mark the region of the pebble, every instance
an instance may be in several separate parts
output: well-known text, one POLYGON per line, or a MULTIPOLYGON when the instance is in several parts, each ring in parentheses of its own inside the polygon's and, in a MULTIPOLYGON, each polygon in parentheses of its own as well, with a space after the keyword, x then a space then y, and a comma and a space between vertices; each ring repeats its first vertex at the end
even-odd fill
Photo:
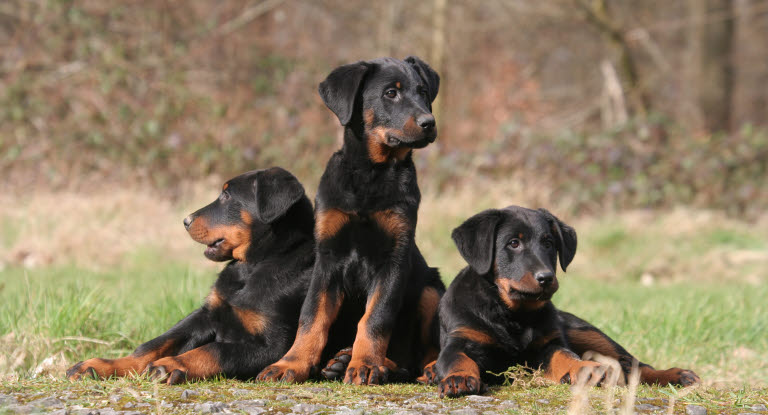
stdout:
POLYGON ((519 404, 514 401, 510 400, 504 400, 498 405, 501 407, 505 409, 515 409, 519 408, 519 404))
POLYGON ((7 406, 19 404, 17 398, 11 395, 0 394, 0 406, 7 406))
POLYGON ((230 404, 230 406, 249 414, 258 415, 267 412, 266 405, 266 401, 262 400, 244 400, 240 401, 235 401, 230 404))
POLYGON ((275 398, 276 401, 283 401, 288 399, 288 395, 282 394, 278 395, 275 398))
POLYGON ((662 409, 663 408, 650 404, 637 404, 636 406, 635 404, 635 409, 639 411, 654 411, 662 409))
POLYGON ((698 405, 687 405, 685 410, 686 414, 687 415, 706 415, 707 411, 705 407, 698 405))
POLYGON ((189 399, 190 397, 199 396, 199 392, 193 390, 185 389, 181 394, 181 399, 189 399))
POLYGON ((364 415, 365 411, 364 410, 359 408, 353 409, 346 407, 338 407, 339 411, 335 412, 334 415, 364 415))
POLYGON ((550 401, 546 399, 539 399, 537 400, 536 401, 536 402, 541 404, 545 404, 545 405, 550 403, 550 401))
POLYGON ((108 400, 113 403, 117 403, 122 399, 123 395, 119 394, 111 394, 110 396, 109 394, 108 400))
POLYGON ((768 411, 768 407, 765 406, 767 405, 761 404, 754 404, 756 405, 752 405, 751 409, 755 411, 768 411))
POLYGON ((331 388, 323 387, 309 387, 311 388, 307 388, 306 390, 313 393, 331 393, 333 392, 331 388))
POLYGON ((466 397, 468 401, 479 403, 483 403, 490 402, 494 400, 494 398, 489 396, 474 395, 470 395, 466 397))
POLYGON ((436 405, 427 403, 416 403, 418 404, 413 404, 412 407, 413 409, 417 409, 425 411, 437 411, 438 409, 436 405))
POLYGON ((223 412, 229 406, 222 402, 209 402, 211 401, 201 404, 196 404, 193 409, 197 412, 206 413, 219 413, 223 412))
POLYGON ((37 407, 44 408, 64 408, 64 403, 56 397, 45 397, 47 398, 42 398, 28 403, 27 406, 37 407))
POLYGON ((329 408, 325 405, 317 404, 311 404, 301 403, 291 407, 291 410, 296 413, 303 414, 307 414, 317 412, 326 408, 329 408))
POLYGON ((405 411, 402 411, 394 412, 393 415, 421 415, 421 413, 417 411, 403 410, 405 411))
POLYGON ((454 410, 449 413, 452 415, 478 415, 479 411, 475 409, 469 408, 463 408, 455 410, 454 410))

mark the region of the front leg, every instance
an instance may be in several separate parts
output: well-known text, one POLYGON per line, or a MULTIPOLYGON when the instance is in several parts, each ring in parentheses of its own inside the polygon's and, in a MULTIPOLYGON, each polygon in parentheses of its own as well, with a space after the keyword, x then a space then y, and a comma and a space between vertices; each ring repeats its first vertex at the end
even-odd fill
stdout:
POLYGON ((578 355, 563 347, 556 346, 552 346, 545 349, 542 354, 544 356, 542 367, 544 377, 554 382, 575 384, 600 385, 602 381, 606 378, 607 372, 611 368, 597 362, 581 360, 578 355))
POLYGON ((177 356, 164 357, 149 364, 146 371, 151 378, 161 380, 170 385, 191 381, 206 379, 219 375, 243 379, 253 378, 268 364, 276 358, 274 348, 278 345, 263 345, 251 343, 227 343, 213 342, 192 350, 177 356))
POLYGON ((181 350, 188 349, 209 341, 213 339, 213 332, 207 312, 203 309, 198 309, 175 325, 164 334, 139 346, 131 355, 116 359, 110 359, 94 358, 79 362, 71 367, 66 372, 67 379, 78 380, 86 376, 97 378, 107 378, 113 376, 121 377, 141 373, 153 361, 163 357, 176 354, 181 350))
POLYGON ((322 272, 322 263, 318 260, 315 266, 317 272, 313 277, 302 308, 297 336, 290 350, 277 362, 267 367, 258 374, 257 380, 266 381, 301 382, 308 380, 312 368, 319 365, 323 350, 327 342, 330 327, 336 319, 343 300, 343 295, 336 281, 340 275, 340 269, 336 269, 332 272, 322 272))
POLYGON ((445 347, 441 351, 436 364, 438 383, 438 390, 440 398, 449 397, 458 397, 463 395, 480 394, 485 390, 485 386, 481 379, 480 369, 476 362, 466 354, 466 341, 460 338, 451 337, 447 341, 445 347))
POLYGON ((371 385, 385 383, 388 377, 389 371, 387 364, 386 354, 393 327, 402 302, 401 281, 403 275, 396 271, 381 279, 368 298, 365 312, 358 324, 357 332, 353 347, 352 358, 349 363, 344 381, 346 383, 360 385, 371 385))

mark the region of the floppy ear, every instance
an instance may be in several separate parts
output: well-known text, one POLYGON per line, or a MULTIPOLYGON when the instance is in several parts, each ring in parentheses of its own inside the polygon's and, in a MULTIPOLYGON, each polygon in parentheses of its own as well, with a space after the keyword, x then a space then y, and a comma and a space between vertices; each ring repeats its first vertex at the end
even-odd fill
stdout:
POLYGON ((405 61, 413 66, 426 85, 427 86, 430 103, 434 101, 438 93, 440 80, 439 76, 429 65, 416 56, 408 56, 405 61))
POLYGON ((328 108, 336 114, 342 126, 346 126, 350 122, 354 108, 355 100, 359 88, 369 67, 364 61, 341 66, 333 70, 324 81, 319 84, 319 94, 328 108))
POLYGON ((304 196, 304 188, 296 178, 289 172, 279 167, 274 167, 256 173, 256 178, 253 185, 256 199, 256 214, 261 221, 265 223, 271 223, 283 215, 297 202, 304 196))
POLYGON ((478 213, 470 218, 452 232, 452 238, 462 256, 476 272, 482 275, 488 273, 491 268, 494 256, 494 250, 496 235, 496 228, 501 219, 501 212, 495 209, 491 209, 478 213))
POLYGON ((557 240, 557 248, 559 255, 559 259, 562 270, 566 272, 566 268, 571 262, 575 255, 577 244, 577 237, 575 229, 561 221, 551 213, 545 209, 542 208, 538 211, 544 214, 551 226, 557 240))

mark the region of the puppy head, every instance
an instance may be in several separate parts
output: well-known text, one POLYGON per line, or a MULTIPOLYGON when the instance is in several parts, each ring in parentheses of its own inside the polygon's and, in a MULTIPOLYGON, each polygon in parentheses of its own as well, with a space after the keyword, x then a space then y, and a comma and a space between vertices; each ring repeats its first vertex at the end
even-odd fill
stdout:
POLYGON ((295 204, 305 198, 303 187, 292 174, 278 167, 268 169, 248 172, 231 179, 225 183, 219 196, 215 201, 184 218, 184 224, 192 239, 207 246, 203 255, 214 261, 224 261, 232 259, 246 262, 246 254, 251 243, 270 232, 270 226, 277 221, 295 204))
POLYGON ((439 87, 439 75, 419 58, 411 56, 402 61, 391 58, 381 58, 342 66, 332 71, 319 87, 319 92, 324 102, 337 116, 342 125, 361 125, 371 153, 371 159, 378 163, 377 156, 387 156, 394 150, 406 150, 395 153, 403 154, 412 148, 421 148, 436 140, 437 130, 434 117, 431 112, 431 105, 436 97, 439 87))
POLYGON ((577 239, 575 230, 544 209, 534 210, 513 206, 503 209, 486 210, 470 218, 452 232, 452 236, 461 254, 469 264, 478 274, 490 276, 497 286, 502 300, 513 309, 524 303, 541 303, 549 300, 559 287, 555 273, 558 255, 561 268, 565 271, 575 255, 577 239))

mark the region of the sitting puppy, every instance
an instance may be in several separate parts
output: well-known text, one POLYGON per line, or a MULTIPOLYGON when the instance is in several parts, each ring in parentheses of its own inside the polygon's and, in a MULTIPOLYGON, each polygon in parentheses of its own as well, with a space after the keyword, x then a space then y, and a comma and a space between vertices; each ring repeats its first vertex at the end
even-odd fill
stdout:
POLYGON ((298 325, 298 318, 308 285, 314 260, 313 208, 298 180, 286 170, 275 168, 249 172, 227 181, 217 200, 187 217, 183 222, 193 240, 207 245, 204 255, 215 262, 231 260, 221 272, 203 306, 182 320, 162 335, 140 346, 129 356, 113 360, 96 358, 78 363, 66 371, 67 378, 74 380, 86 375, 103 378, 145 372, 170 384, 220 375, 244 379, 253 378, 265 367, 282 356, 293 342, 298 325))
MULTIPOLYGON (((630 373, 634 357, 595 327, 573 315, 557 310, 550 300, 559 287, 555 272, 558 255, 563 272, 574 257, 577 243, 575 230, 544 209, 534 210, 512 206, 499 210, 486 210, 472 217, 453 231, 452 236, 461 254, 470 266, 461 271, 450 286, 440 304, 441 350, 435 366, 427 370, 423 381, 439 381, 439 395, 453 397, 482 392, 485 382, 500 380, 486 372, 502 372, 515 365, 524 365, 534 368, 541 367, 545 378, 561 382, 574 382, 586 380, 597 383, 603 371, 598 369, 600 363, 580 360, 579 354, 592 350, 619 361, 624 377, 630 373)), ((661 371, 639 362, 641 382, 689 386, 700 381, 693 371, 675 368, 661 371)))

